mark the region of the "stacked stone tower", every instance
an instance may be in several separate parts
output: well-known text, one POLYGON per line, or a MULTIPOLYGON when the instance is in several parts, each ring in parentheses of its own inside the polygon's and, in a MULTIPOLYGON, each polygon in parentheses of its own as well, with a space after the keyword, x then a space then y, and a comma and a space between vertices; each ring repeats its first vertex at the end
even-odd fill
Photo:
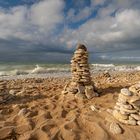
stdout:
POLYGON ((118 100, 114 108, 113 115, 116 119, 122 123, 132 125, 140 125, 140 84, 136 84, 132 86, 129 89, 125 88, 121 89, 121 93, 119 95, 118 100))
POLYGON ((87 48, 82 44, 78 44, 77 47, 76 51, 75 51, 71 61, 71 68, 72 78, 69 84, 64 88, 63 93, 70 93, 75 94, 76 97, 87 97, 88 99, 92 99, 91 98, 98 95, 95 91, 93 81, 92 83, 90 72, 88 61, 88 55, 87 48))

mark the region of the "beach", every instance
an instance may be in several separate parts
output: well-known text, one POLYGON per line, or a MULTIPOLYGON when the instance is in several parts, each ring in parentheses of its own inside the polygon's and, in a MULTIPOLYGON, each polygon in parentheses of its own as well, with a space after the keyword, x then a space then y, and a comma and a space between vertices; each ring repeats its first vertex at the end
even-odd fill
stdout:
POLYGON ((102 71, 95 74, 92 73, 92 81, 94 81, 95 86, 100 96, 99 97, 95 97, 89 100, 87 99, 77 98, 72 94, 61 94, 64 87, 70 80, 70 74, 64 73, 66 74, 61 73, 52 75, 42 74, 26 75, 6 76, 0 78, 0 133, 0 139, 5 140, 47 140, 127 140, 139 140, 140 134, 140 126, 135 126, 127 125, 119 123, 123 131, 122 134, 112 134, 110 130, 110 124, 113 122, 118 122, 108 111, 108 109, 113 109, 121 89, 132 85, 140 81, 140 71, 106 71, 102 72, 102 71), (96 109, 90 109, 92 105, 96 109))

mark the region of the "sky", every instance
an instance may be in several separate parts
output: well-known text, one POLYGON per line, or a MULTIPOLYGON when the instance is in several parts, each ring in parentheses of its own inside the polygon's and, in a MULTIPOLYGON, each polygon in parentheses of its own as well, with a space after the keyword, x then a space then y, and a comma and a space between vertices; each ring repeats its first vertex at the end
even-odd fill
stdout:
POLYGON ((90 57, 90 61, 93 63, 120 62, 140 62, 140 0, 0 0, 0 62, 34 62, 59 63, 68 63, 75 49, 77 43, 82 43, 86 45, 88 49, 90 57))

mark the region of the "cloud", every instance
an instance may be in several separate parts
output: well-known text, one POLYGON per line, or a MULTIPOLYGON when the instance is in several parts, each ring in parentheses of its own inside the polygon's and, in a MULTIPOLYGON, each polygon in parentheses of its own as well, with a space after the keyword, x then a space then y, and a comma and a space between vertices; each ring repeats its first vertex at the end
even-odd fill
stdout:
POLYGON ((45 43, 48 41, 50 42, 51 35, 54 33, 55 33, 55 29, 56 29, 58 25, 63 23, 63 12, 64 4, 62 0, 44 0, 29 6, 31 7, 25 6, 18 6, 10 8, 9 10, 5 9, 1 9, 0 12, 0 38, 5 39, 19 39, 27 41, 31 41, 34 44, 45 43))
POLYGON ((95 6, 98 5, 103 5, 105 1, 106 0, 91 0, 91 5, 95 6))
POLYGON ((140 34, 140 10, 136 9, 125 9, 125 10, 118 12, 115 17, 109 16, 104 18, 100 18, 92 19, 88 21, 82 25, 77 29, 67 29, 62 35, 61 41, 62 40, 72 46, 74 41, 75 42, 81 41, 86 43, 87 42, 89 49, 92 50, 96 51, 99 50, 103 51, 106 50, 114 50, 134 48, 139 48, 140 40, 139 42, 140 34))
POLYGON ((116 12, 121 11, 128 9, 137 9, 135 8, 139 9, 140 5, 140 1, 139 3, 138 0, 132 0, 134 1, 128 0, 115 0, 111 1, 107 0, 100 0, 105 2, 102 2, 102 8, 100 8, 98 12, 98 16, 101 18, 106 16, 110 16, 112 14, 116 14, 116 12))
MULTIPOLYGON (((140 9, 140 3, 136 0, 133 1, 129 0, 119 0, 115 1, 103 0, 92 0, 88 3, 84 0, 73 1, 74 5, 65 13, 66 3, 68 1, 60 0, 32 0, 33 5, 27 4, 6 8, 0 8, 0 50, 1 54, 9 51, 9 54, 13 52, 13 53, 18 52, 24 53, 31 52, 35 53, 39 52, 41 53, 50 52, 54 52, 71 53, 75 46, 77 42, 82 42, 87 45, 89 51, 97 53, 100 52, 110 52, 112 53, 117 51, 132 50, 135 49, 140 51, 140 9), (95 11, 96 15, 93 15, 95 11)), ((27 3, 27 0, 22 0, 22 2, 27 3)), ((138 56, 139 54, 133 53, 132 59, 135 54, 138 56)), ((121 55, 117 54, 118 58, 121 55)), ((132 53, 129 51, 128 54, 132 53)))
POLYGON ((68 20, 68 22, 70 22, 74 23, 78 22, 82 20, 88 19, 88 17, 92 14, 92 10, 91 7, 86 7, 82 9, 81 8, 80 12, 79 12, 76 14, 75 15, 76 11, 74 8, 71 8, 68 12, 66 20, 68 20))

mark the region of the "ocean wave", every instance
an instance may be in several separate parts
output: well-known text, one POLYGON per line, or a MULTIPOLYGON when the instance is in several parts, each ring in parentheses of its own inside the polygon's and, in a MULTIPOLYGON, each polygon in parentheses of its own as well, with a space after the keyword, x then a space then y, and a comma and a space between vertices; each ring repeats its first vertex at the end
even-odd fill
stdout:
MULTIPOLYGON (((18 69, 11 70, 7 71, 2 70, 1 72, 0 70, 0 76, 4 76, 17 75, 22 75, 43 74, 50 74, 57 73, 55 74, 63 73, 70 74, 70 69, 69 65, 65 66, 61 65, 61 66, 56 65, 56 66, 54 65, 51 67, 44 66, 44 67, 38 65, 37 64, 35 68, 32 67, 32 69, 28 67, 22 67, 18 69)), ((104 71, 140 71, 140 66, 138 65, 139 66, 129 65, 122 65, 106 64, 92 64, 90 68, 91 68, 91 73, 94 73, 104 71)))
POLYGON ((35 67, 31 72, 31 74, 35 74, 44 73, 47 71, 42 67, 41 67, 38 65, 36 65, 36 69, 35 67))
POLYGON ((7 73, 4 71, 0 71, 0 76, 7 76, 7 73))
POLYGON ((134 69, 140 71, 140 66, 138 66, 134 69))
POLYGON ((11 71, 8 73, 6 74, 15 75, 26 75, 30 73, 24 70, 20 70, 16 69, 12 71, 11 71))
POLYGON ((130 65, 121 65, 107 64, 92 64, 92 68, 91 66, 92 71, 107 71, 105 70, 112 71, 140 71, 140 66, 130 65))
POLYGON ((99 67, 115 67, 115 65, 113 64, 91 64, 92 66, 99 67))
POLYGON ((57 68, 51 67, 53 68, 47 68, 41 67, 38 65, 36 65, 36 68, 35 68, 29 73, 34 74, 38 74, 42 73, 40 74, 46 73, 59 72, 68 72, 69 70, 69 68, 65 68, 61 67, 62 68, 57 68))

